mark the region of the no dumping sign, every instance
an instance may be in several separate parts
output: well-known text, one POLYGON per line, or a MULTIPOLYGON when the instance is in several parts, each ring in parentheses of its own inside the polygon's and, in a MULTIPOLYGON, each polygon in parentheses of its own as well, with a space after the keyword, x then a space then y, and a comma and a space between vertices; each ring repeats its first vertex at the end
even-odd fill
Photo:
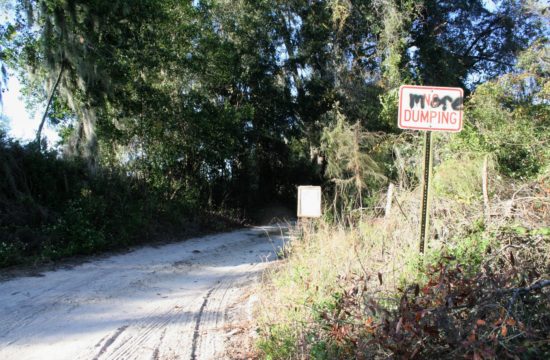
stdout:
POLYGON ((399 101, 398 124, 400 129, 424 130, 424 169, 423 173, 421 207, 419 236, 420 234, 420 253, 424 253, 425 242, 429 236, 428 226, 429 220, 430 182, 433 156, 432 141, 432 131, 449 132, 458 132, 462 130, 463 124, 463 90, 459 88, 404 85, 399 88, 399 101))
POLYGON ((459 88, 404 85, 399 88, 399 107, 398 126, 402 129, 406 129, 432 131, 457 132, 462 131, 463 121, 463 90, 459 88))

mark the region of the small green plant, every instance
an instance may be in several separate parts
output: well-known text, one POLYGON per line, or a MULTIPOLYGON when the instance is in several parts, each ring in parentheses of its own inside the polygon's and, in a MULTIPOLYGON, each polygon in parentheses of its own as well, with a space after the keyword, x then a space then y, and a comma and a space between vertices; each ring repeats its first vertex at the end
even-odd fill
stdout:
POLYGON ((257 346, 264 354, 266 359, 287 359, 292 357, 296 352, 296 345, 297 341, 295 329, 288 325, 275 325, 277 326, 270 327, 267 334, 261 334, 262 338, 258 341, 257 346))
POLYGON ((5 267, 19 263, 21 260, 23 252, 23 245, 19 242, 14 242, 0 241, 0 268, 5 267))

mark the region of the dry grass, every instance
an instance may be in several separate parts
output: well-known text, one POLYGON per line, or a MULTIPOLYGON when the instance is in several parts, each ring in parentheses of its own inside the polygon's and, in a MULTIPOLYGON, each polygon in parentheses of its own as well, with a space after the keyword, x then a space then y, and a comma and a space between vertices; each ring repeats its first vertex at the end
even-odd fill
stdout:
MULTIPOLYGON (((411 190, 399 189, 395 192, 391 216, 381 217, 380 210, 386 201, 385 194, 380 194, 378 205, 352 227, 335 226, 322 221, 313 221, 292 229, 293 237, 286 250, 287 256, 283 263, 266 274, 259 302, 258 312, 260 335, 259 346, 266 356, 273 358, 312 358, 312 345, 317 341, 310 325, 323 315, 323 310, 333 302, 335 295, 347 292, 361 282, 370 297, 390 308, 396 307, 399 291, 404 285, 424 281, 419 276, 418 235, 420 196, 419 189, 411 190)), ((547 176, 542 176, 537 180, 529 183, 517 184, 496 178, 490 182, 490 219, 484 219, 484 202, 481 194, 466 197, 439 194, 431 201, 431 234, 427 249, 426 262, 434 254, 441 255, 441 250, 464 247, 463 252, 494 247, 494 261, 506 261, 510 247, 516 250, 516 256, 526 263, 533 262, 543 270, 538 278, 550 277, 550 243, 547 235, 532 236, 520 243, 513 239, 507 239, 499 229, 545 229, 550 223, 550 188, 547 176), (479 237, 470 235, 477 231, 481 233, 479 237), (504 252, 504 258, 498 252, 504 252)), ((481 176, 472 171, 470 177, 463 174, 462 181, 481 181, 481 176)), ((462 171, 445 166, 445 177, 453 178, 452 171, 462 171)), ((481 189, 471 185, 469 189, 481 189)))

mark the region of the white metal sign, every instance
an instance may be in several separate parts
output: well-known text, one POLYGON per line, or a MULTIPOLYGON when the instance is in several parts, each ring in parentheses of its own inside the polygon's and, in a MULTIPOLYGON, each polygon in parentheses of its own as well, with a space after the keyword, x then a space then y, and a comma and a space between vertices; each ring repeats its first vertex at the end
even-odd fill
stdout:
POLYGON ((298 186, 298 204, 297 213, 298 217, 302 217, 317 218, 321 216, 321 186, 298 186))
POLYGON ((404 85, 399 88, 399 111, 398 124, 399 128, 406 129, 433 131, 458 132, 462 130, 463 122, 463 91, 461 88, 439 87, 433 87, 404 85))

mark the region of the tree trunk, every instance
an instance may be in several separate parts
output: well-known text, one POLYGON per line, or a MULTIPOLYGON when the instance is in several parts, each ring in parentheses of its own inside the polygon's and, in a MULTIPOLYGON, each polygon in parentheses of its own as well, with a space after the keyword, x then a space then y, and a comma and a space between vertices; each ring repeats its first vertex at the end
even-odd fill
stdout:
POLYGON ((61 64, 61 67, 56 81, 50 93, 46 107, 44 113, 37 131, 36 139, 37 145, 38 143, 39 150, 41 150, 41 136, 44 124, 47 117, 48 111, 49 109, 55 93, 61 79, 64 68, 63 64, 61 64))

